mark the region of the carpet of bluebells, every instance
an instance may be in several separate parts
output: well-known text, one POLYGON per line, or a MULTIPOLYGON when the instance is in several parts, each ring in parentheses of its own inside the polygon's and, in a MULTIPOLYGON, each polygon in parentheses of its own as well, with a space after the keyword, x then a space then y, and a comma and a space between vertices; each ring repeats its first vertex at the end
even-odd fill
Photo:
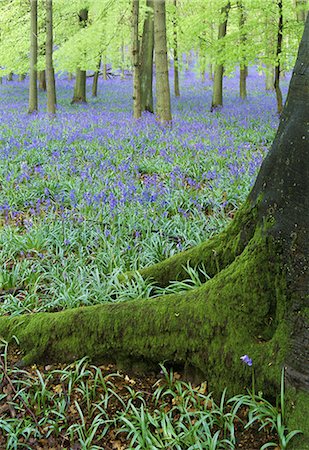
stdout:
MULTIPOLYGON (((98 98, 90 98, 86 105, 70 105, 74 83, 64 77, 57 81, 58 109, 56 118, 50 120, 45 111, 45 93, 40 93, 40 112, 36 115, 27 115, 27 82, 6 82, 0 86, 0 309, 1 315, 43 311, 56 311, 77 306, 151 296, 152 286, 138 277, 127 283, 118 283, 118 273, 152 264, 201 242, 221 230, 230 221, 246 197, 273 139, 278 123, 275 94, 265 92, 264 78, 252 69, 248 78, 248 101, 240 101, 238 97, 238 82, 236 77, 225 80, 223 110, 210 113, 211 81, 202 82, 194 73, 184 73, 181 84, 181 98, 172 100, 173 127, 162 127, 150 113, 137 121, 132 120, 132 79, 115 77, 106 81, 100 80, 98 98)), ((286 95, 288 80, 283 80, 283 90, 286 95)))

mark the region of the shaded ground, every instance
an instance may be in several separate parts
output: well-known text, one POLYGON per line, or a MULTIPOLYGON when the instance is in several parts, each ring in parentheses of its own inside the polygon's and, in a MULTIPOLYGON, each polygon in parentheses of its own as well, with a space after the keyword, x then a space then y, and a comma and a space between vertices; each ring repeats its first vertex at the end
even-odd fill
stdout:
MULTIPOLYGON (((196 410, 207 410, 215 412, 217 407, 211 396, 207 392, 207 383, 193 387, 188 383, 182 383, 181 375, 177 373, 163 372, 149 376, 135 376, 117 371, 113 365, 99 366, 90 366, 84 359, 69 366, 60 365, 36 366, 19 369, 15 365, 21 357, 15 348, 8 353, 4 350, 1 356, 0 433, 0 448, 14 449, 26 444, 24 448, 43 450, 70 449, 74 450, 89 449, 121 450, 137 448, 138 440, 131 446, 132 432, 130 438, 124 428, 125 422, 119 419, 126 409, 126 417, 130 419, 137 434, 141 435, 143 431, 134 411, 147 411, 155 416, 158 411, 169 416, 175 424, 183 418, 180 407, 185 398, 183 393, 191 389, 191 400, 185 405, 192 418, 192 422, 196 421, 196 410)), ((260 449, 263 444, 270 442, 278 442, 277 435, 266 425, 259 431, 261 424, 257 422, 249 428, 245 428, 248 418, 248 407, 242 407, 238 411, 234 423, 236 442, 233 448, 251 450, 260 449)), ((219 431, 219 440, 226 436, 216 420, 210 433, 214 436, 219 431)), ((161 430, 148 423, 146 417, 143 421, 146 427, 152 427, 151 433, 160 435, 161 430)), ((224 412, 227 418, 232 407, 225 405, 224 412)), ((171 450, 178 447, 168 445, 164 447, 171 450)), ((223 446, 213 448, 232 448, 223 446)))

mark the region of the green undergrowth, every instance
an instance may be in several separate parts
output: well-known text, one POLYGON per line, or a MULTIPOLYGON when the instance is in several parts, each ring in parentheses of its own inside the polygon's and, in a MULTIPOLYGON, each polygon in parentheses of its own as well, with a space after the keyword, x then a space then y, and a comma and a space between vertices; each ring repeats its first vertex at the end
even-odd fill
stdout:
POLYGON ((3 412, 0 421, 0 444, 2 449, 13 450, 20 448, 33 449, 48 445, 48 448, 79 448, 83 450, 102 450, 108 448, 151 450, 191 450, 200 449, 211 450, 226 449, 233 450, 239 447, 245 434, 256 435, 261 445, 253 447, 262 450, 279 445, 282 450, 286 449, 289 442, 293 440, 298 431, 288 431, 285 424, 285 402, 283 389, 278 395, 276 406, 271 404, 263 397, 252 390, 229 398, 225 389, 217 402, 209 391, 206 382, 196 385, 183 381, 179 373, 169 370, 163 365, 157 367, 157 375, 146 379, 137 379, 119 372, 111 372, 111 366, 94 366, 85 358, 66 366, 27 367, 22 370, 10 363, 7 352, 8 344, 2 342, 0 360, 1 366, 0 383, 6 387, 0 398, 0 406, 3 412))
POLYGON ((240 256, 218 274, 201 286, 184 292, 151 298, 71 309, 55 313, 42 313, 0 318, 0 335, 7 340, 16 336, 24 353, 24 362, 43 361, 69 361, 87 355, 94 361, 111 360, 124 366, 131 365, 145 369, 150 367, 164 359, 184 366, 186 373, 204 377, 220 392, 228 385, 234 393, 250 380, 239 368, 238 353, 251 353, 259 363, 259 378, 261 385, 266 381, 269 392, 275 387, 271 382, 277 375, 285 356, 288 329, 284 320, 285 304, 285 280, 278 261, 273 260, 273 246, 257 229, 254 236, 240 256))

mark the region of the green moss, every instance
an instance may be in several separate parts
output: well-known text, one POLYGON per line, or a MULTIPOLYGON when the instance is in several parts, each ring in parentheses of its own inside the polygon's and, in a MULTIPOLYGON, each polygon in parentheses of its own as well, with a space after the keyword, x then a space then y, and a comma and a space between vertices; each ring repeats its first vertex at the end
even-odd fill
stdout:
POLYGON ((286 353, 287 325, 283 319, 285 307, 285 280, 273 246, 258 229, 243 252, 228 266, 201 287, 189 292, 152 299, 100 305, 63 311, 59 313, 45 313, 11 318, 7 317, 0 318, 0 335, 7 339, 16 335, 25 354, 24 362, 43 361, 69 361, 88 355, 94 362, 113 361, 136 367, 152 367, 163 360, 184 366, 208 381, 211 389, 220 392, 228 385, 231 393, 251 385, 251 370, 240 362, 240 355, 249 354, 254 360, 257 388, 273 394, 279 382, 281 366, 286 353))
POLYGON ((289 445, 289 450, 309 450, 309 393, 302 391, 296 391, 295 389, 289 388, 286 393, 287 421, 288 428, 291 430, 301 430, 302 434, 292 439, 291 443, 289 445))

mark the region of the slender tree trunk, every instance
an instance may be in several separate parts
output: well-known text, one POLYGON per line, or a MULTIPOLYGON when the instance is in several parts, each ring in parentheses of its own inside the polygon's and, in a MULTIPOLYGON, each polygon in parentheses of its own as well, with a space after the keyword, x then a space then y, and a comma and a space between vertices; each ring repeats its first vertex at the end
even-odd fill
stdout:
MULTIPOLYGON (((87 102, 86 95, 86 71, 81 69, 79 66, 76 70, 76 76, 74 90, 73 98, 71 102, 71 104, 78 103, 85 103, 87 102)), ((87 26, 88 16, 88 10, 86 9, 81 9, 78 15, 79 17, 79 24, 81 28, 85 28, 87 26)))
POLYGON ((13 82, 13 72, 10 72, 7 77, 7 81, 11 82, 12 80, 13 82))
POLYGON ((271 91, 274 90, 274 66, 270 64, 268 64, 266 65, 265 74, 265 87, 267 91, 271 91))
POLYGON ((106 81, 107 79, 107 67, 106 58, 104 58, 103 71, 103 80, 106 81))
POLYGON ((0 85, 2 85, 3 81, 2 77, 0 77, 0 85))
POLYGON ((179 80, 179 67, 178 50, 178 46, 177 25, 177 0, 173 0, 174 9, 173 20, 173 44, 174 66, 174 92, 176 97, 180 97, 179 80))
POLYGON ((68 73, 68 79, 70 82, 73 78, 73 74, 72 73, 68 73))
POLYGON ((39 71, 38 75, 39 85, 39 90, 42 91, 46 91, 47 87, 46 82, 46 73, 45 69, 40 71, 39 71))
POLYGON ((120 48, 121 52, 121 63, 122 61, 121 70, 121 79, 125 79, 125 46, 123 41, 122 40, 121 50, 120 48))
POLYGON ((30 60, 29 83, 29 104, 28 113, 32 113, 38 111, 38 102, 37 79, 37 54, 38 50, 37 35, 37 0, 30 0, 31 10, 31 19, 30 48, 30 60))
POLYGON ((56 92, 54 71, 53 62, 53 9, 52 11, 53 5, 52 0, 46 0, 46 46, 45 50, 46 60, 46 71, 47 93, 47 113, 54 115, 56 112, 56 92))
POLYGON ((21 82, 25 80, 26 76, 26 74, 19 74, 18 81, 21 82))
POLYGON ((247 89, 246 85, 247 73, 246 56, 245 58, 246 52, 245 45, 247 40, 246 33, 244 30, 244 26, 246 21, 246 16, 244 6, 242 1, 238 1, 237 5, 238 5, 240 16, 239 20, 240 40, 240 49, 241 53, 240 64, 240 74, 239 83, 240 99, 247 99, 247 89))
POLYGON ((168 123, 172 121, 170 98, 170 92, 168 72, 167 47, 166 30, 166 23, 165 0, 156 0, 154 6, 154 30, 155 52, 156 76, 156 86, 157 104, 156 111, 159 122, 168 123))
MULTIPOLYGON (((212 111, 219 107, 223 105, 223 79, 224 67, 222 61, 216 63, 214 73, 213 92, 211 110, 212 111)), ((230 8, 230 1, 221 9, 221 21, 219 25, 218 36, 218 40, 221 41, 226 35, 228 16, 230 8)), ((219 54, 219 58, 222 58, 223 48, 221 47, 219 54)))
POLYGON ((280 86, 280 75, 281 67, 280 60, 282 48, 283 28, 283 15, 282 11, 283 7, 282 0, 277 0, 277 4, 279 9, 278 32, 277 36, 277 40, 276 59, 277 59, 275 67, 275 77, 274 86, 276 94, 277 104, 277 110, 278 114, 282 114, 283 106, 282 94, 280 86))
POLYGON ((133 75, 133 116, 136 120, 141 117, 141 79, 140 72, 139 41, 138 25, 139 19, 139 0, 132 0, 132 53, 133 75))
POLYGON ((92 97, 97 97, 98 86, 98 82, 101 66, 101 56, 100 58, 96 72, 94 73, 92 89, 92 97))
POLYGON ((145 5, 149 8, 146 14, 143 29, 142 41, 141 50, 141 111, 147 111, 152 113, 154 112, 153 103, 153 65, 154 43, 154 0, 147 0, 145 5))

